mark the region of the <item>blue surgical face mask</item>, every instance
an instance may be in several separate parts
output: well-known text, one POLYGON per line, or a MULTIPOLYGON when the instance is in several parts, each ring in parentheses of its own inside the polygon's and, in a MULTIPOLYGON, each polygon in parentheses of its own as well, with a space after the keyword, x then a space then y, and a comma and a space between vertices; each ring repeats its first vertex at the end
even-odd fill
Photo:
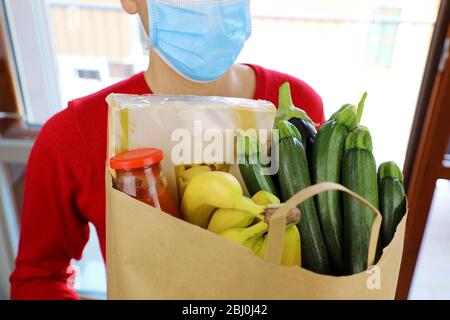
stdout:
POLYGON ((184 77, 194 82, 208 82, 216 80, 225 75, 235 62, 251 32, 251 21, 249 5, 249 0, 148 0, 149 22, 149 34, 151 48, 167 63, 176 71, 184 77))

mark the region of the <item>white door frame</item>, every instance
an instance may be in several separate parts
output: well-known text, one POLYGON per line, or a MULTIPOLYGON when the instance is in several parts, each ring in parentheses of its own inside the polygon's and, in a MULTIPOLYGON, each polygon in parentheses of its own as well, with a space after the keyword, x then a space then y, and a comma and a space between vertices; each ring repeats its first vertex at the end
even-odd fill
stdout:
POLYGON ((12 183, 7 167, 7 163, 13 163, 24 164, 27 162, 33 143, 31 140, 20 140, 4 139, 0 138, 0 299, 8 299, 10 290, 9 283, 9 276, 13 270, 14 266, 14 260, 16 256, 19 237, 19 226, 17 206, 15 200, 12 183))

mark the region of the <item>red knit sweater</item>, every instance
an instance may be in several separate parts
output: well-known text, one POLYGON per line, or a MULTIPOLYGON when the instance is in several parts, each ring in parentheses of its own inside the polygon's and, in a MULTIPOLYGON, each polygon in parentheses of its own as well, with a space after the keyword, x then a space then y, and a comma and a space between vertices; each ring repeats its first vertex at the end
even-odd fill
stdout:
MULTIPOLYGON (((94 224, 97 230, 103 257, 105 257, 105 188, 104 175, 106 155, 107 105, 104 98, 111 93, 152 94, 144 78, 145 74, 141 73, 92 95, 70 102, 68 108, 58 113, 45 124, 32 150, 27 168, 19 249, 15 270, 11 276, 11 299, 77 299, 77 294, 66 285, 69 276, 68 267, 71 259, 80 259, 89 235, 88 221, 94 224)), ((288 75, 251 65, 256 74, 257 84, 254 98, 267 100, 277 105, 279 86, 287 80, 291 83, 295 105, 304 109, 316 123, 323 123, 324 119, 322 100, 318 94, 304 82, 288 75)))

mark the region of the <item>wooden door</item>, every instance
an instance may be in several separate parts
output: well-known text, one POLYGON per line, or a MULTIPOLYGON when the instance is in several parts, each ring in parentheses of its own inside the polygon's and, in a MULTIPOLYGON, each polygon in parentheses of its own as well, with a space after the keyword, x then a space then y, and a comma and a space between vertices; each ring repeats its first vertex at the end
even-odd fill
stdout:
POLYGON ((407 298, 430 209, 437 179, 450 179, 450 167, 444 166, 444 156, 448 152, 450 137, 450 58, 445 59, 446 55, 450 50, 450 1, 443 0, 440 14, 436 28, 429 60, 422 88, 417 111, 405 164, 405 178, 410 210, 406 229, 405 242, 402 265, 397 291, 397 299, 403 299, 407 298))

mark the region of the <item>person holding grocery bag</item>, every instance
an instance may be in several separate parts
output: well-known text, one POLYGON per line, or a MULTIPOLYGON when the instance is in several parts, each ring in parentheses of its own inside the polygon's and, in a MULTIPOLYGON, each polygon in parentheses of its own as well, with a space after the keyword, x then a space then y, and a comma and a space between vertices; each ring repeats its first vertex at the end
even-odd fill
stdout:
POLYGON ((105 183, 104 176, 106 159, 107 105, 105 99, 110 93, 223 96, 266 100, 278 105, 278 89, 284 82, 290 82, 294 104, 306 111, 313 121, 319 124, 325 122, 321 97, 306 83, 292 76, 250 64, 234 64, 251 32, 251 22, 249 0, 164 0, 121 0, 122 7, 129 14, 139 14, 148 33, 150 44, 149 66, 147 70, 93 94, 70 102, 67 108, 53 116, 43 127, 33 147, 27 168, 19 249, 15 269, 10 278, 12 299, 79 299, 70 284, 74 275, 70 263, 72 259, 81 259, 83 249, 89 238, 89 221, 96 227, 103 256, 105 258, 105 183))

